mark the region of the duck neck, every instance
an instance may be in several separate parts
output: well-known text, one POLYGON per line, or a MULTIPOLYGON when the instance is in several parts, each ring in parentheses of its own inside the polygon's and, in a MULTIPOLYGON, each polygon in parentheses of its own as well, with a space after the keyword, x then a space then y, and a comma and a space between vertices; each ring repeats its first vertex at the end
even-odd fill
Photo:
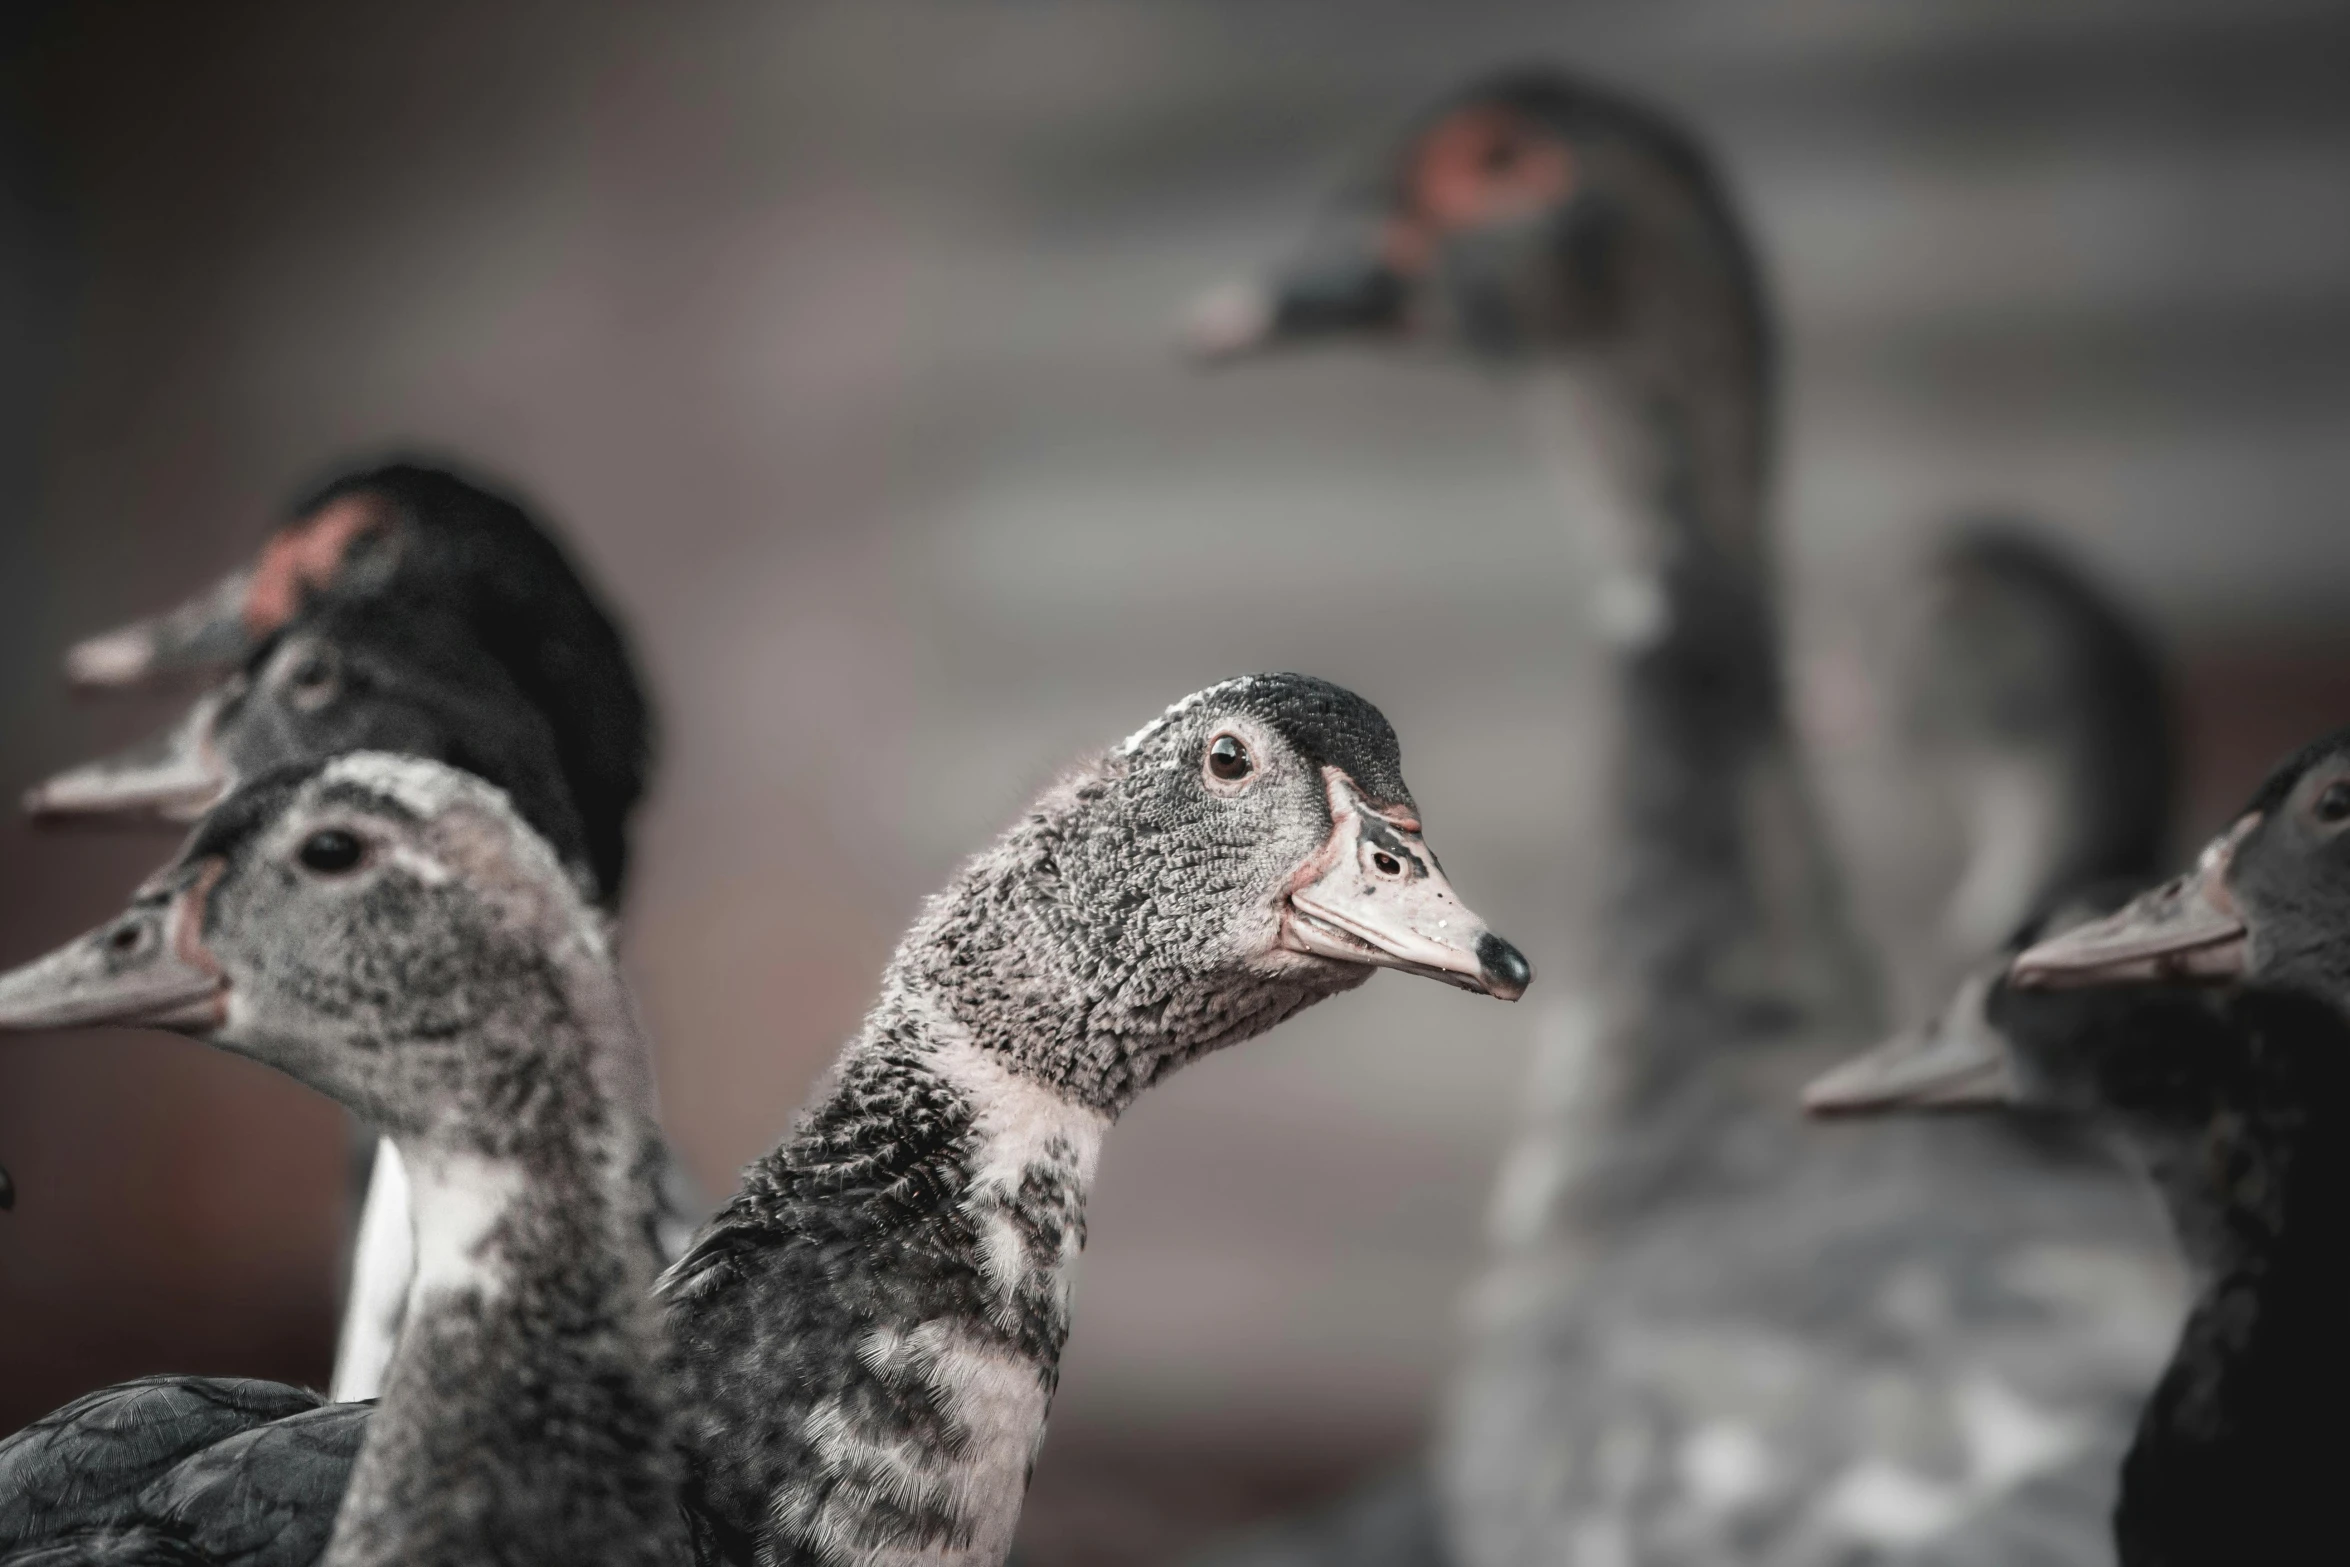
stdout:
POLYGON ((671 1276, 687 1395, 689 1444, 700 1457, 696 1503, 725 1559, 766 1563, 996 1563, 1005 1559, 1054 1391, 1096 1157, 1111 1117, 1020 1070, 1014 1042, 971 1028, 950 998, 909 980, 902 969, 789 1143, 750 1168, 734 1201, 671 1276))
MULTIPOLYGON (((2350 1315, 2350 1268, 2338 1239, 2350 1207, 2350 1155, 2339 1130, 2350 1109, 2350 1076, 2336 1059, 2341 1042, 2328 1038, 2294 1064, 2290 1082, 2272 1078, 2219 1109, 2190 1137, 2169 1140, 2146 1161, 2190 1264, 2196 1294, 2171 1362, 2147 1403, 2123 1471, 2117 1530, 2124 1564, 2291 1558, 2305 1549, 2312 1528, 2335 1532, 2339 1477, 2335 1451, 2319 1434, 2334 1428, 2350 1395, 2350 1349, 2341 1332, 2350 1315)), ((2271 1051, 2275 1040, 2250 1037, 2244 1047, 2255 1054, 2271 1051)))
MULTIPOLYGON (((1665 1031, 1716 1048, 1724 1020, 1751 1038, 1758 1015, 1865 1023, 1874 983, 1850 929, 1789 724, 1765 501, 1770 435, 1768 388, 1759 339, 1726 319, 1710 330, 1697 312, 1656 312, 1625 350, 1546 358, 1532 379, 1541 450, 1597 563, 1595 619, 1608 643, 1614 738, 1601 809, 1611 862, 1596 918, 1608 948, 1592 976, 1603 1014, 1619 1019, 1685 1012, 1703 1026, 1665 1031)), ((1636 1072, 1677 1076, 1700 1067, 1644 1045, 1636 1072)))
POLYGON ((600 1067, 588 1051, 524 1062, 490 1042, 467 1042, 477 1060, 520 1068, 498 1072, 494 1109, 392 1134, 410 1180, 416 1257, 402 1333, 324 1561, 331 1567, 535 1559, 627 1563, 675 1562, 686 1546, 675 1508, 679 1480, 667 1397, 660 1383, 661 1337, 648 1292, 659 1263, 652 1239, 659 1141, 642 1103, 642 1053, 615 982, 569 1016, 537 1019, 534 1028, 603 1028, 613 1058, 600 1067))

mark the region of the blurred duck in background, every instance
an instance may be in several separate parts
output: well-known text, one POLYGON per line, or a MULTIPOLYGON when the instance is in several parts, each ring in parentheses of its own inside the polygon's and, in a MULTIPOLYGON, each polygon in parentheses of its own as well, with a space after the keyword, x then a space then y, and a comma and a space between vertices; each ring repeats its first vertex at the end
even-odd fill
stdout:
POLYGON ((2114 597, 2044 534, 2015 520, 1987 517, 1957 525, 1927 565, 1928 611, 1918 643, 1904 663, 1901 699, 1902 736, 1917 768, 1951 802, 1963 838, 1963 867, 1942 913, 1939 936, 1947 965, 1969 970, 2034 915, 2073 891, 2108 881, 2150 883, 2167 868, 2179 764, 2167 672, 2151 636, 2114 597))
MULTIPOLYGON (((172 611, 77 645, 66 660, 69 677, 88 688, 129 689, 213 676, 182 719, 156 740, 56 776, 28 792, 26 806, 40 819, 194 821, 240 782, 275 768, 367 748, 427 758, 459 767, 496 785, 554 849, 595 905, 615 912, 626 874, 628 821, 643 794, 652 756, 652 714, 625 637, 594 589, 538 517, 498 490, 445 470, 402 461, 350 470, 306 496, 249 565, 172 611)), ((344 1400, 377 1393, 399 1328, 412 1259, 405 1175, 396 1149, 364 1136, 361 1209, 332 1391, 344 1400)), ((708 1209, 679 1160, 666 1158, 663 1243, 674 1258, 708 1209)))
MULTIPOLYGON (((880 999, 790 1138, 750 1168, 734 1197, 662 1281, 690 1474, 681 1493, 701 1560, 1000 1563, 1007 1554, 1057 1379, 1087 1201, 1104 1132, 1140 1093, 1191 1059, 1250 1038, 1387 967, 1514 1001, 1532 979, 1525 958, 1459 902, 1426 844, 1387 720, 1355 694, 1308 677, 1266 674, 1199 691, 1051 788, 923 910, 883 977, 880 999)), ((562 909, 568 890, 476 877, 488 789, 429 764, 367 756, 262 781, 218 808, 124 920, 0 980, 0 1027, 146 1022, 287 1060, 348 1034, 487 1082, 503 1105, 567 1114, 504 1046, 512 1007, 624 1030, 630 1012, 616 985, 581 996, 562 978, 608 956, 600 921, 525 921, 505 904, 562 909), (217 942, 254 920, 261 962, 217 942), (291 977, 272 943, 291 943, 309 970, 291 977)), ((283 1390, 153 1383, 86 1400, 0 1444, 0 1476, 27 1502, 0 1512, 0 1550, 67 1550, 94 1529, 161 1534, 190 1562, 243 1560, 255 1538, 320 1540, 350 1479, 329 1560, 631 1560, 637 1534, 496 1554, 339 1554, 355 1518, 377 1518, 374 1460, 426 1385, 443 1460, 478 1441, 480 1465, 439 1478, 482 1510, 514 1502, 499 1446, 531 1442, 514 1424, 568 1418, 549 1403, 485 1400, 440 1354, 444 1274, 501 1300, 493 1270, 524 1197, 513 1179, 443 1186, 440 1161, 419 1157, 420 1268, 393 1378, 375 1420, 283 1390)), ((444 1495, 403 1488, 381 1512, 386 1540, 425 1528, 444 1495)), ((534 1369, 512 1339, 482 1376, 492 1390, 534 1369)), ((533 1384, 534 1400, 560 1399, 570 1372, 533 1384)), ((271 1548, 290 1567, 317 1559, 307 1546, 271 1548)))
POLYGON ((2140 1395, 2158 1368, 2178 1287, 2169 1253, 2126 1179, 2074 1141, 1998 1128, 1868 1127, 1860 1137, 1823 1139, 1794 1109, 1799 1088, 1875 1030, 1873 967, 1850 927, 1786 716, 1768 515, 1776 420, 1773 324, 1747 241, 1712 161, 1686 132, 1649 107, 1566 77, 1523 73, 1478 85, 1428 112, 1277 278, 1212 294, 1190 320, 1191 346, 1220 360, 1324 339, 1420 343, 1504 372, 1527 394, 1571 519, 1592 545, 1595 620, 1607 637, 1616 739, 1601 831, 1611 860, 1578 1006, 1551 1011, 1539 1050, 1535 1116, 1505 1161, 1494 1205, 1497 1258, 1473 1297, 1471 1343, 1436 1446, 1434 1503, 1390 1488, 1236 1559, 1262 1562, 1452 1560, 1469 1567, 1620 1564, 2103 1561, 2113 1473, 2140 1395))
POLYGON ((2023 990, 2006 973, 2017 948, 2081 925, 2089 911, 2071 907, 1977 969, 1941 1017, 1828 1075, 1806 1091, 1815 1114, 1874 1115, 1987 1107, 2053 1113, 2089 1123, 2132 1164, 2162 1204, 2194 1282, 2192 1307, 2169 1363, 2147 1399, 2121 1473, 2113 1529, 2122 1567, 2328 1560, 2340 1546, 2339 1479, 2348 1453, 2338 1432, 2350 1396, 2350 1271, 2340 1264, 2342 1226, 2350 1222, 2350 1025, 2326 1001, 2288 991, 2147 984, 2058 992, 2023 990))
POLYGON ((28 808, 53 816, 143 814, 190 822, 223 796, 241 774, 373 743, 381 730, 406 754, 428 754, 489 777, 541 813, 532 823, 586 874, 595 902, 616 910, 626 869, 628 822, 644 793, 653 758, 653 715, 626 638, 604 602, 542 520, 499 488, 442 468, 404 461, 353 468, 307 494, 248 565, 173 610, 76 644, 64 661, 69 680, 86 690, 140 690, 191 677, 220 679, 177 728, 134 752, 58 775, 29 793, 28 808), (501 769, 497 731, 523 703, 540 716, 524 726, 553 758, 530 754, 501 769), (345 668, 343 637, 368 648, 359 668, 345 668), (484 703, 499 711, 468 724, 484 703))

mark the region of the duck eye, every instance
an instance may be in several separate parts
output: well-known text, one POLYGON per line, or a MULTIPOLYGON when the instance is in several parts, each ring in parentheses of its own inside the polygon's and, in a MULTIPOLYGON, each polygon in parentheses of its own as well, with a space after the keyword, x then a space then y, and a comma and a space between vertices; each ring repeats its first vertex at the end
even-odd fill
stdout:
POLYGON ((2329 783, 2313 802, 2312 811, 2318 821, 2327 825, 2337 825, 2350 819, 2350 778, 2329 783))
POLYGON ((339 664, 331 650, 324 647, 313 647, 305 652, 285 675, 285 690, 296 705, 306 709, 316 709, 332 699, 339 688, 339 664))
POLYGON ((327 828, 314 832, 303 841, 296 855, 303 867, 321 874, 332 875, 348 872, 358 866, 364 857, 366 847, 356 834, 338 828, 327 828))
POLYGON ((1245 778, 1254 770, 1254 761, 1246 744, 1233 734, 1217 736, 1208 749, 1207 764, 1210 774, 1220 781, 1235 782, 1245 778))

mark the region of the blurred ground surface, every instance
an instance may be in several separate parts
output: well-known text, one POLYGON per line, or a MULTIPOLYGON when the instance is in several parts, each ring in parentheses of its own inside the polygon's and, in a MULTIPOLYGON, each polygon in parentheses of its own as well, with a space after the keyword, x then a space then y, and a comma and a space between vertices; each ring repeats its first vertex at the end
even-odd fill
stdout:
MULTIPOLYGON (((2200 829, 2276 754, 2350 709, 2339 631, 2350 562, 2350 11, 2318 4, 1311 4, 434 4, 27 7, 11 11, 0 322, 0 776, 21 782, 156 722, 161 708, 71 707, 49 674, 63 640, 172 598, 246 549, 296 484, 336 457, 401 441, 452 450, 507 472, 562 518, 633 623, 665 704, 667 758, 644 834, 629 939, 675 1128, 712 1184, 769 1142, 857 1013, 913 903, 1062 763, 1217 676, 1284 665, 1354 684, 1395 719, 1430 830, 1457 882, 1557 987, 1571 980, 1589 728, 1576 566, 1502 391, 1440 365, 1336 356, 1201 377, 1171 358, 1167 328, 1184 297, 1297 238, 1321 192, 1421 101, 1490 65, 1552 59, 1638 86, 1695 117, 1745 190, 1788 313, 1792 443, 1782 506, 1801 657, 1863 903, 1898 931, 1948 863, 1930 788, 1887 774, 1867 724, 1871 676, 1907 611, 1888 583, 1950 509, 1992 503, 2043 513, 2153 615, 2187 664, 2200 829)), ((1139 1562, 1408 1447, 1447 1357, 1451 1299, 1478 1252, 1479 1205, 1544 994, 1514 1010, 1390 977, 1156 1093, 1113 1141, 1030 1541, 1036 1562, 1139 1562)), ((0 1246, 0 1428, 104 1380, 160 1368, 322 1376, 340 1221, 336 1116, 263 1072, 165 1039, 78 1037, 0 1052, 0 1153, 24 1189, 0 1246)), ((25 956, 103 916, 165 844, 0 830, 0 960, 25 956)))

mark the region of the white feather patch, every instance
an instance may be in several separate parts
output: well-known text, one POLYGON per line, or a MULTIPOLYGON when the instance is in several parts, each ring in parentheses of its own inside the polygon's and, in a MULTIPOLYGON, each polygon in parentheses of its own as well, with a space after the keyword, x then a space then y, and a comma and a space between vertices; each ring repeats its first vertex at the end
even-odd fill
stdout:
POLYGON ((484 1243, 521 1191, 524 1179, 514 1167, 471 1156, 448 1155, 407 1160, 415 1233, 415 1268, 410 1310, 426 1295, 463 1290, 494 1297, 503 1287, 502 1271, 484 1243))
POLYGON ((1109 1118, 1013 1071, 1000 1057, 975 1044, 966 1030, 936 1012, 930 1018, 930 1037, 936 1042, 927 1063, 973 1105, 975 1164, 961 1205, 980 1231, 982 1270, 1006 1307, 1037 1272, 1047 1273, 1047 1286, 1064 1298, 1072 1285, 1081 1233, 1072 1214, 1067 1215, 1058 1256, 1032 1259, 1014 1208, 1031 1169, 1066 1171, 1082 1195, 1092 1184, 1109 1118))
POLYGON ((416 1235, 409 1183, 403 1161, 394 1143, 379 1138, 355 1241, 353 1263, 330 1390, 333 1401, 350 1402, 379 1397, 398 1335, 414 1271, 416 1235))

